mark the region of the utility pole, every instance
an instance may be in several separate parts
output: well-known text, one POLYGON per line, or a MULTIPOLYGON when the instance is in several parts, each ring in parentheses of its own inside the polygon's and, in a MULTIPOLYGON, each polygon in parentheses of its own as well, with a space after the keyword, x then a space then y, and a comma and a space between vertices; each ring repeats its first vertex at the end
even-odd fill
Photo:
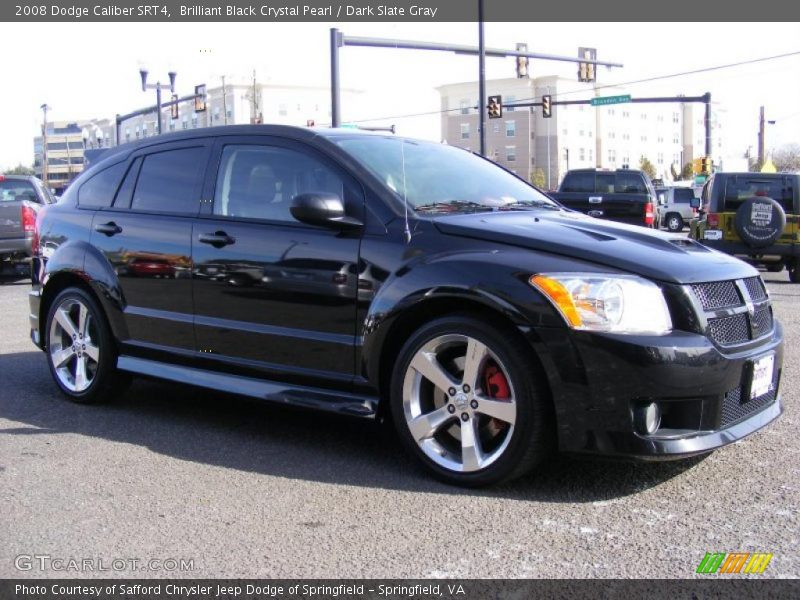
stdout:
POLYGON ((47 112, 50 107, 45 103, 40 106, 43 112, 42 137, 42 157, 43 162, 42 173, 42 178, 46 187, 49 189, 48 174, 47 140, 47 112))
POLYGON ((485 70, 485 60, 484 23, 484 4, 483 0, 478 0, 479 41, 479 47, 478 51, 479 61, 479 97, 478 101, 479 115, 479 127, 480 155, 486 157, 486 93, 485 70))
POLYGON ((759 120, 758 147, 758 156, 759 166, 763 166, 765 159, 765 109, 763 105, 760 107, 759 120))
MULTIPOLYGON (((550 123, 551 119, 548 118, 547 121, 547 181, 548 192, 552 189, 551 184, 551 138, 550 123)), ((547 90, 548 95, 551 94, 550 88, 548 85, 547 90)))
POLYGON ((225 75, 221 75, 222 84, 223 106, 223 111, 224 125, 228 125, 227 116, 227 96, 225 80, 225 75))

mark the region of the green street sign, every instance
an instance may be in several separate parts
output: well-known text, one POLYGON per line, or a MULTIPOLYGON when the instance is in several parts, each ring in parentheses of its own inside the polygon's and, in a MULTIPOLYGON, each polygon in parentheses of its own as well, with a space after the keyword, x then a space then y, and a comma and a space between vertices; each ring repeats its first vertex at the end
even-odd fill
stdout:
POLYGON ((616 104, 623 103, 627 103, 631 102, 631 95, 618 95, 616 96, 598 97, 590 99, 590 104, 593 106, 599 106, 616 104))
POLYGON ((695 183, 698 184, 704 184, 707 178, 705 175, 696 175, 695 178, 695 183))

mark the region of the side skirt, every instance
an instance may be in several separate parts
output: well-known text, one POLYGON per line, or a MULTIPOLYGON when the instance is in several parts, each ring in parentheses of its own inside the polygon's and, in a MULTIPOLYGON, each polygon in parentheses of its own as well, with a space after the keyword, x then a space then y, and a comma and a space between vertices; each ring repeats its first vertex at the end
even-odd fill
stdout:
POLYGON ((375 418, 379 399, 373 397, 299 386, 292 386, 282 383, 240 376, 214 372, 127 356, 119 356, 117 367, 121 370, 135 374, 153 377, 230 393, 252 397, 278 403, 304 407, 364 418, 375 418))

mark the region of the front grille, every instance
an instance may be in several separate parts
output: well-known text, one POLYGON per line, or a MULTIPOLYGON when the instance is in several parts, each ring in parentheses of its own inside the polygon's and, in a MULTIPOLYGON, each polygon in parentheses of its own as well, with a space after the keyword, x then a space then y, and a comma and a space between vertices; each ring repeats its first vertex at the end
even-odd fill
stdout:
POLYGON ((708 323, 707 335, 715 342, 723 346, 732 346, 761 338, 771 333, 774 325, 772 311, 765 286, 759 275, 736 281, 727 281, 692 284, 690 287, 699 301, 708 323))
POLYGON ((772 331, 773 323, 772 311, 770 306, 765 306, 756 310, 751 318, 752 338, 755 339, 760 337, 772 331))
POLYGON ((733 307, 741 305, 742 301, 737 291, 734 280, 718 282, 695 284, 691 286, 694 292, 700 301, 704 310, 714 310, 722 308, 733 307))
POLYGON ((760 276, 748 278, 743 280, 746 287, 753 302, 758 302, 768 298, 760 276))
POLYGON ((732 316, 709 319, 708 323, 711 338, 718 343, 724 345, 731 345, 745 342, 750 339, 746 316, 743 312, 732 316))
POLYGON ((723 400, 720 428, 725 428, 757 412, 772 403, 776 399, 778 375, 773 380, 773 385, 770 391, 763 395, 743 402, 744 392, 742 385, 729 391, 725 396, 723 400))

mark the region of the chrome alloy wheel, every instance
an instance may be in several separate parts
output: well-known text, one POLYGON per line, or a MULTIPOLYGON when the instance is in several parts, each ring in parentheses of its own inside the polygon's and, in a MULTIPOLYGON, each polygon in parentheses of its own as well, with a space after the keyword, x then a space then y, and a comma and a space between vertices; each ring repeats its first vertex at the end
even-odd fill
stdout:
POLYGON ((408 429, 421 450, 438 465, 451 471, 470 472, 481 470, 494 462, 503 454, 511 439, 517 416, 516 398, 508 372, 497 356, 483 343, 466 335, 446 334, 430 340, 416 352, 409 364, 403 382, 403 409, 408 429))
POLYGON ((99 337, 95 323, 87 306, 76 298, 66 298, 54 311, 49 333, 48 353, 56 374, 61 384, 71 392, 81 393, 90 387, 97 373, 100 349, 96 341, 99 337))

